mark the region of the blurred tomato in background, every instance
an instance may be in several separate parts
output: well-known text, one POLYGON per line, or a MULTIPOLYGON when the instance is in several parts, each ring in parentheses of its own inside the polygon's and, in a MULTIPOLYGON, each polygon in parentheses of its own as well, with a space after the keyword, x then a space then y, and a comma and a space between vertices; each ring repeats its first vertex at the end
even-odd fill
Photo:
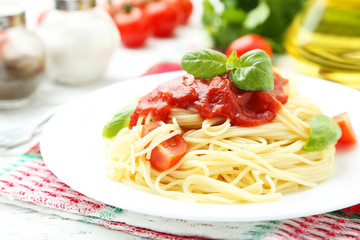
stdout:
POLYGON ((139 7, 131 5, 125 4, 119 7, 113 14, 113 18, 116 25, 119 31, 122 42, 126 47, 135 48, 143 46, 148 38, 152 32, 152 27, 149 16, 139 7))
MULTIPOLYGON (((153 35, 156 37, 171 37, 177 25, 178 17, 176 6, 175 4, 166 0, 161 1, 151 1, 145 6, 144 11, 149 16, 150 20, 153 30, 153 35)), ((177 3, 177 1, 174 2, 177 3)))
POLYGON ((193 11, 193 3, 189 0, 125 0, 123 1, 115 1, 117 2, 108 1, 103 7, 112 17, 118 29, 124 46, 131 48, 136 48, 143 47, 150 36, 161 38, 168 38, 174 36, 175 29, 179 26, 187 24, 193 11))
POLYGON ((271 46, 267 40, 263 37, 259 35, 255 34, 248 34, 234 40, 228 47, 225 52, 225 55, 230 56, 230 54, 234 51, 236 51, 238 57, 251 50, 258 49, 264 50, 272 59, 273 53, 273 51, 271 46))

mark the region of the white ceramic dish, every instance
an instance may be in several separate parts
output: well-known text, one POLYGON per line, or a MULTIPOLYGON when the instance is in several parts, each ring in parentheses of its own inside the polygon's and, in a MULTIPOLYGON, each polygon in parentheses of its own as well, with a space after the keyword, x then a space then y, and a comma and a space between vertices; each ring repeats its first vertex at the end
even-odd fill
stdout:
MULTIPOLYGON (((72 188, 88 196, 107 204, 133 211, 163 217, 203 221, 249 221, 272 220, 305 216, 336 210, 356 204, 360 202, 360 191, 355 187, 360 185, 360 148, 356 145, 346 149, 339 149, 336 154, 335 171, 332 177, 314 188, 290 194, 285 194, 283 200, 269 203, 224 205, 218 204, 197 204, 184 202, 171 199, 133 189, 123 184, 109 180, 104 176, 105 160, 102 150, 103 144, 101 135, 104 124, 121 108, 154 88, 161 82, 182 74, 182 72, 174 72, 164 74, 154 75, 119 83, 105 88, 63 106, 46 126, 41 138, 41 151, 47 165, 53 173, 72 188)), ((311 96, 318 105, 330 116, 346 111, 350 116, 355 131, 360 134, 360 111, 358 111, 360 102, 360 92, 332 82, 303 76, 298 76, 299 91, 304 95, 311 96)))

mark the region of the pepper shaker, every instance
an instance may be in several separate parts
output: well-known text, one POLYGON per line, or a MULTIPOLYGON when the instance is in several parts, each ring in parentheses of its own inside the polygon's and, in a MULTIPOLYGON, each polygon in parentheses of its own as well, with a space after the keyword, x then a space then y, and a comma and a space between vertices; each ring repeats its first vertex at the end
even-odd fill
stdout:
POLYGON ((5 2, 7 3, 0 3, 0 108, 6 109, 24 106, 29 102, 30 98, 35 92, 45 76, 45 52, 44 47, 40 39, 36 35, 25 28, 25 13, 21 6, 13 3, 5 2))

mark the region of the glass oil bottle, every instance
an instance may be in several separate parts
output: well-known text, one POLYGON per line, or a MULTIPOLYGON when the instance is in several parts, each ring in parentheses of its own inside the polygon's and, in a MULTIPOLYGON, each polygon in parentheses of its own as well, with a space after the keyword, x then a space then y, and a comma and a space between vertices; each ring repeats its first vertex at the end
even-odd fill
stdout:
POLYGON ((301 73, 335 81, 355 88, 360 89, 360 0, 310 0, 304 10, 296 16, 293 22, 288 30, 285 41, 285 47, 288 53, 295 59, 296 65, 301 73))

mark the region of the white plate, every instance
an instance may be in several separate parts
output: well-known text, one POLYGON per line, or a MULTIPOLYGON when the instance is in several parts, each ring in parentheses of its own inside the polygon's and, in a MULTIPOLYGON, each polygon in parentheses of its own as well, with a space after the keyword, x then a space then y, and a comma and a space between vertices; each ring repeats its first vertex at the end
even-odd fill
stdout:
MULTIPOLYGON (((222 205, 223 204, 200 204, 188 203, 167 198, 133 189, 121 183, 112 181, 104 176, 105 161, 102 152, 103 143, 101 135, 103 126, 119 109, 131 102, 137 97, 149 92, 161 82, 182 74, 181 71, 144 77, 116 84, 97 91, 87 96, 63 106, 47 125, 41 137, 41 151, 47 165, 54 174, 72 188, 92 198, 111 205, 133 211, 163 217, 203 221, 249 221, 272 220, 305 216, 336 210, 356 204, 360 202, 360 192, 357 188, 360 184, 360 150, 359 146, 338 150, 336 154, 335 171, 331 178, 312 189, 284 195, 283 200, 269 203, 222 205)), ((298 76, 299 91, 304 95, 311 96, 323 110, 327 114, 331 116, 345 111, 348 112, 356 132, 360 134, 360 114, 358 104, 360 104, 360 92, 332 82, 303 76, 298 76)))

